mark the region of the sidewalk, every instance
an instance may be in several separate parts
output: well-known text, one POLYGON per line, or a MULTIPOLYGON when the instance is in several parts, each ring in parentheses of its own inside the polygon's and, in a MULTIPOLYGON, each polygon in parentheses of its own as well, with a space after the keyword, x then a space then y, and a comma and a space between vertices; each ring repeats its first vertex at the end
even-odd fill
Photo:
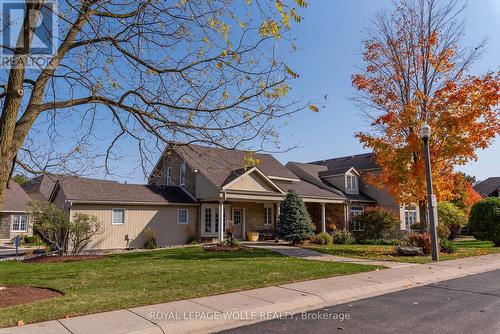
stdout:
POLYGON ((351 275, 334 277, 294 283, 251 290, 154 305, 44 322, 18 327, 0 329, 0 334, 12 333, 17 334, 23 333, 56 334, 96 333, 119 334, 123 333, 144 334, 167 333, 208 333, 246 325, 278 317, 289 316, 294 313, 330 306, 450 279, 500 269, 500 253, 478 257, 439 262, 435 264, 417 264, 351 275))

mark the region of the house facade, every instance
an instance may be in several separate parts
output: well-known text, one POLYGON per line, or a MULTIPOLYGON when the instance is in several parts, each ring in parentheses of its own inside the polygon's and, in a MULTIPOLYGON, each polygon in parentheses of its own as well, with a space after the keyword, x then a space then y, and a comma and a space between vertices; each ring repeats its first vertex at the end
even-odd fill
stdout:
POLYGON ((101 224, 101 229, 88 247, 94 249, 127 248, 143 247, 145 240, 145 230, 154 229, 159 246, 183 244, 190 240, 213 241, 224 239, 227 226, 234 224, 236 237, 243 240, 247 238, 247 232, 258 232, 261 239, 273 239, 280 212, 280 204, 289 190, 295 190, 304 201, 318 233, 336 229, 360 232, 364 228, 354 219, 369 206, 381 206, 397 212, 401 219, 400 231, 410 229, 411 224, 419 222, 419 212, 417 208, 400 206, 385 190, 376 188, 364 181, 367 174, 380 172, 372 154, 365 154, 318 161, 308 163, 290 162, 285 166, 271 155, 196 145, 178 145, 170 145, 163 153, 150 175, 147 185, 129 184, 114 181, 65 176, 45 180, 41 177, 36 179, 35 185, 27 186, 29 195, 35 199, 44 197, 66 211, 73 218, 77 212, 96 216, 101 224), (47 189, 52 182, 52 189, 49 195, 47 189))
POLYGON ((474 186, 474 189, 483 197, 500 197, 500 177, 490 177, 485 180, 478 183, 474 186))
POLYGON ((18 184, 13 181, 10 181, 8 187, 5 192, 3 200, 3 204, 0 211, 0 244, 4 242, 11 241, 15 236, 22 235, 26 235, 31 236, 33 232, 28 213, 28 203, 30 202, 30 198, 18 184))

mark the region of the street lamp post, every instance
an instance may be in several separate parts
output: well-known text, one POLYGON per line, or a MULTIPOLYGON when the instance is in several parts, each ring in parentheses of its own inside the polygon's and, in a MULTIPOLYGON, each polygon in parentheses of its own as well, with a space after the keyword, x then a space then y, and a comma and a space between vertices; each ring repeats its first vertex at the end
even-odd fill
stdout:
POLYGON ((437 208, 436 198, 433 192, 432 182, 431 165, 430 158, 429 141, 431 133, 431 129, 429 125, 423 124, 420 131, 421 137, 423 141, 424 145, 425 166, 426 174, 427 193, 428 201, 428 208, 430 224, 430 232, 432 247, 432 261, 439 261, 439 254, 437 238, 437 232, 436 228, 437 220, 437 208))

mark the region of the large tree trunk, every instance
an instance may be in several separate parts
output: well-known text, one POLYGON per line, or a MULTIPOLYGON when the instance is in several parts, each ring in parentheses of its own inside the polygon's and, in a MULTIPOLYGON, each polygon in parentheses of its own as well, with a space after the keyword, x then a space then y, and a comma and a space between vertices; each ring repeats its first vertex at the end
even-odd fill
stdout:
POLYGON ((423 233, 427 231, 427 229, 428 223, 427 225, 426 202, 424 201, 419 201, 418 206, 419 206, 420 222, 420 229, 421 233, 423 233))

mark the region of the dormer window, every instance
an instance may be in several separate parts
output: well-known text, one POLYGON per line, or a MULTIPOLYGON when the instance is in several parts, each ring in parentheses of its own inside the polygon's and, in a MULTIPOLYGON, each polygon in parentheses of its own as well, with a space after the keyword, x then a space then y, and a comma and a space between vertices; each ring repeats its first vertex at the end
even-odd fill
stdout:
POLYGON ((346 174, 346 189, 355 191, 358 190, 358 177, 355 175, 346 174))
POLYGON ((182 161, 180 162, 179 177, 179 184, 180 186, 184 186, 185 184, 185 180, 186 166, 184 161, 182 161))

